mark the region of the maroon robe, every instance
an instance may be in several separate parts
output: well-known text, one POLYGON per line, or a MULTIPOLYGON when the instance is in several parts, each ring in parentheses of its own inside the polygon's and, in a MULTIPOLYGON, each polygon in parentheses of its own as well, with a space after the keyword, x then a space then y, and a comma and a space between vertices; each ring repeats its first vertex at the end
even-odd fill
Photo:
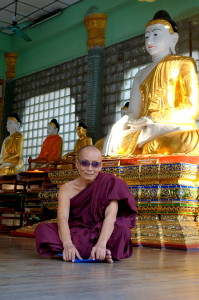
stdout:
MULTIPOLYGON (((99 173, 96 180, 70 200, 70 209, 69 224, 72 241, 79 252, 82 258, 89 258, 92 248, 96 243, 98 239, 105 215, 106 208, 112 200, 118 200, 118 213, 112 234, 107 243, 107 247, 111 252, 113 259, 121 259, 130 257, 132 254, 131 229, 135 226, 136 212, 135 202, 126 183, 122 180, 111 174, 107 174, 99 173)), ((43 256, 51 256, 57 253, 62 253, 63 249, 63 246, 58 234, 57 223, 39 223, 35 230, 36 245, 39 254, 43 256)))

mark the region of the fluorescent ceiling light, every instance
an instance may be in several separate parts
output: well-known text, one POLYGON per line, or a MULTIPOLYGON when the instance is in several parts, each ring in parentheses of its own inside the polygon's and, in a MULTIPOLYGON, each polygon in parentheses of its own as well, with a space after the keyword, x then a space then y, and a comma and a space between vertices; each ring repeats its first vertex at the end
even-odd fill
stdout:
POLYGON ((30 26, 30 27, 34 27, 52 18, 53 18, 58 15, 62 13, 62 10, 60 9, 58 9, 54 11, 43 16, 42 16, 36 20, 34 21, 33 22, 30 26))

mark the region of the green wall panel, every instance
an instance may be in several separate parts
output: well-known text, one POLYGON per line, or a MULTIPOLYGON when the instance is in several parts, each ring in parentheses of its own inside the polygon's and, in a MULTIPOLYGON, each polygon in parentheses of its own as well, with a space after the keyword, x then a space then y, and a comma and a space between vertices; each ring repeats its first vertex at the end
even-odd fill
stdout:
POLYGON ((24 76, 73 59, 87 54, 87 31, 84 24, 84 18, 90 8, 94 7, 93 12, 107 13, 108 19, 106 33, 106 47, 120 41, 128 39, 144 32, 144 28, 147 21, 152 18, 155 12, 160 9, 167 9, 173 18, 178 19, 183 18, 190 14, 199 13, 199 4, 198 0, 158 0, 154 3, 146 2, 139 2, 135 0, 84 0, 63 11, 62 14, 35 27, 25 29, 25 33, 32 38, 33 42, 26 42, 16 36, 11 37, 0 33, 0 74, 2 78, 5 73, 4 52, 17 52, 18 56, 16 72, 16 78, 24 76))
POLYGON ((73 30, 67 32, 63 35, 59 34, 53 39, 45 40, 37 45, 37 47, 32 47, 29 49, 23 49, 19 54, 16 71, 17 73, 17 77, 19 77, 44 69, 81 56, 86 54, 86 46, 84 41, 87 37, 84 29, 80 27, 76 27, 74 32, 73 30), (79 36, 79 38, 76 37, 79 36))
POLYGON ((12 46, 11 41, 11 37, 8 35, 1 33, 0 34, 0 78, 5 78, 6 66, 4 57, 4 53, 9 52, 11 52, 11 44, 12 46))
POLYGON ((143 33, 146 24, 153 16, 158 10, 167 10, 172 18, 180 20, 180 15, 182 19, 186 17, 190 14, 191 15, 199 13, 199 0, 189 0, 191 1, 183 0, 158 0, 153 3, 131 1, 124 6, 119 9, 114 11, 110 13, 108 20, 107 33, 106 38, 106 42, 107 46, 108 46, 121 41, 143 33))

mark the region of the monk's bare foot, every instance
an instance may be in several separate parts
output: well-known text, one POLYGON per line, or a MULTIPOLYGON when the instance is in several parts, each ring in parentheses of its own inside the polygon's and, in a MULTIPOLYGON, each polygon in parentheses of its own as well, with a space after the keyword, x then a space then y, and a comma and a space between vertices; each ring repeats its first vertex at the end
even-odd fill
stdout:
POLYGON ((109 263, 113 263, 112 254, 111 256, 111 252, 108 248, 106 251, 106 256, 104 261, 109 263))

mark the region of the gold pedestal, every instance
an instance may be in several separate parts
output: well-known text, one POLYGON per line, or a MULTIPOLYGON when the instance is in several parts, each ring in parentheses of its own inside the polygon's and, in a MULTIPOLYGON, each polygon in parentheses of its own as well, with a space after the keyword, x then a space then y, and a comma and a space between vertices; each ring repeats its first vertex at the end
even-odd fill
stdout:
POLYGON ((155 214, 144 214, 142 215, 138 215, 137 217, 136 228, 132 230, 132 243, 137 246, 148 246, 158 248, 164 248, 164 244, 161 223, 159 219, 159 216, 155 214))

